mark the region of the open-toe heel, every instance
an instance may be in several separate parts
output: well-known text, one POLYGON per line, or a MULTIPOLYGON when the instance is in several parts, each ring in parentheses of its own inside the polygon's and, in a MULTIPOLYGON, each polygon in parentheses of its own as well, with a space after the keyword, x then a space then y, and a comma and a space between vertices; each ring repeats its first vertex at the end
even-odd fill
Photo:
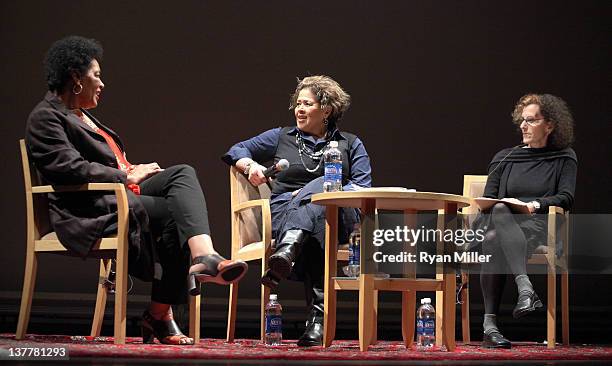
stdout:
POLYGON ((195 296, 200 293, 199 283, 210 282, 223 285, 237 282, 245 275, 248 268, 247 263, 241 260, 228 260, 216 253, 210 255, 194 257, 191 264, 196 265, 201 264, 199 269, 189 273, 188 280, 189 293, 195 296))
POLYGON ((141 327, 141 332, 144 344, 150 344, 154 343, 154 334, 153 330, 143 325, 141 327))
POLYGON ((187 285, 188 291, 191 296, 197 296, 201 294, 201 283, 195 279, 195 274, 191 273, 188 276, 187 281, 187 285))
POLYGON ((142 319, 141 331, 143 339, 143 343, 154 343, 154 338, 158 339, 160 343, 164 344, 181 345, 193 345, 194 343, 193 339, 188 337, 182 333, 179 327, 173 319, 167 320, 158 320, 153 317, 147 309, 143 314, 142 319), (183 343, 183 340, 190 340, 187 342, 183 343))

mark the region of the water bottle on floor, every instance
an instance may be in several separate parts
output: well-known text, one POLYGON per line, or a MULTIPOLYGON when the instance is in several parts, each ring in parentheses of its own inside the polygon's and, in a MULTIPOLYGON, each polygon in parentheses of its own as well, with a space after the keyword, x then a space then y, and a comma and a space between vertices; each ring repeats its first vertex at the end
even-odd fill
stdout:
POLYGON ((266 304, 265 311, 265 335, 264 340, 266 345, 276 346, 281 345, 282 341, 282 308, 281 304, 277 300, 277 294, 270 294, 269 302, 266 304))
POLYGON ((349 238, 349 252, 348 265, 343 268, 344 274, 349 277, 358 277, 360 274, 360 254, 361 232, 360 224, 355 224, 354 229, 349 238))
POLYGON ((342 154, 338 148, 338 141, 329 141, 329 147, 323 155, 324 163, 324 173, 323 192, 331 192, 342 191, 342 154))
POLYGON ((417 334, 417 348, 424 349, 433 347, 435 344, 435 310, 431 303, 431 298, 423 298, 421 301, 421 305, 417 311, 417 322, 416 326, 417 334))

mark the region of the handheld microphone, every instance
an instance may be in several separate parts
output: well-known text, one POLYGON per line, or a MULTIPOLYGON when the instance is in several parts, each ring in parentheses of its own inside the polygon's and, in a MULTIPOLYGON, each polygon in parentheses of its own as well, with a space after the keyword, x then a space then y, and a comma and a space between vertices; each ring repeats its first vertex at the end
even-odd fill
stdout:
POLYGON ((289 161, 285 159, 281 159, 275 164, 269 167, 263 171, 264 176, 267 178, 273 177, 279 172, 289 167, 289 161))

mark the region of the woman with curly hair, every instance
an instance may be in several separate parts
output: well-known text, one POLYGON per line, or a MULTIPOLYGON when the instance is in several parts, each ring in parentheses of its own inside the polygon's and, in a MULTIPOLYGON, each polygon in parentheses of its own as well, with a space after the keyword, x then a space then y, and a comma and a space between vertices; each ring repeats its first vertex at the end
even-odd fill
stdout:
MULTIPOLYGON (((193 296, 199 294, 201 281, 228 284, 240 280, 247 270, 246 262, 226 260, 215 251, 211 237, 205 200, 194 169, 187 165, 177 165, 163 169, 157 163, 133 164, 128 161, 124 146, 117 134, 94 117, 89 111, 97 106, 105 86, 102 81, 100 63, 103 51, 98 41, 77 36, 70 36, 53 43, 46 56, 45 69, 49 91, 28 117, 26 131, 26 139, 28 154, 45 181, 50 184, 71 185, 100 182, 119 182, 126 185, 129 205, 129 246, 128 271, 140 279, 153 282, 150 307, 143 313, 142 326, 143 342, 152 343, 155 337, 162 343, 183 345, 195 343, 193 339, 184 335, 173 319, 171 304, 186 303, 188 290, 193 296)), ((50 218, 53 229, 68 250, 82 257, 87 257, 92 247, 102 237, 117 231, 117 207, 114 195, 90 192, 50 194, 50 218)))
POLYGON ((568 211, 573 206, 577 166, 577 157, 570 145, 573 141, 573 118, 566 104, 561 98, 548 94, 528 94, 519 99, 511 116, 522 134, 522 145, 502 150, 495 155, 489 166, 484 196, 526 205, 530 215, 513 215, 509 206, 504 203, 497 203, 488 211, 484 211, 482 224, 486 231, 485 239, 482 245, 483 253, 492 255, 491 261, 482 265, 480 279, 485 306, 483 346, 489 348, 511 348, 511 343, 501 334, 496 322, 507 273, 513 274, 518 290, 518 300, 513 312, 514 318, 520 318, 542 307, 542 303, 535 292, 526 271, 526 261, 533 253, 536 247, 546 242, 546 214, 549 206, 559 206, 568 211))
MULTIPOLYGON (((339 130, 337 124, 349 107, 350 97, 333 78, 325 76, 310 76, 300 80, 290 100, 290 107, 295 117, 295 126, 274 128, 232 146, 222 159, 227 163, 235 166, 246 175, 251 183, 256 186, 269 182, 262 172, 266 169, 261 164, 270 161, 276 163, 281 159, 289 160, 289 167, 277 174, 275 179, 270 182, 272 189, 271 203, 273 235, 276 240, 275 249, 269 260, 269 271, 261 278, 264 285, 275 288, 281 280, 290 277, 304 282, 307 305, 310 309, 305 332, 298 341, 298 346, 310 346, 321 345, 323 332, 323 296, 325 213, 324 207, 310 202, 312 195, 323 191, 323 172, 322 155, 331 141, 336 141, 343 156, 342 162, 343 190, 350 190, 371 185, 371 175, 370 160, 361 140, 355 135, 339 130)), ((352 209, 342 209, 339 233, 341 242, 345 242, 354 224, 358 222, 357 210, 352 209)))

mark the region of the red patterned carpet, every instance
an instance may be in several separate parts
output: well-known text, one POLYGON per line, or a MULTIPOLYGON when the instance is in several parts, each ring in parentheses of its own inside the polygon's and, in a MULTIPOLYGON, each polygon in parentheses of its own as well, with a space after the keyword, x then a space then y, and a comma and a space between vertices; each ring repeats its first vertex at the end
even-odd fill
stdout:
POLYGON ((407 350, 399 341, 380 341, 366 352, 359 352, 357 340, 337 340, 328 350, 321 347, 298 348, 293 341, 284 341, 282 346, 268 347, 255 340, 237 340, 234 344, 217 339, 204 339, 198 345, 192 346, 143 345, 140 337, 129 337, 126 345, 114 345, 112 337, 99 337, 94 339, 90 337, 51 335, 28 335, 25 340, 16 341, 13 334, 0 334, 0 352, 6 355, 10 347, 37 347, 41 348, 66 347, 70 357, 99 358, 180 359, 206 359, 227 360, 232 359, 267 360, 343 360, 347 361, 398 360, 510 360, 514 361, 531 360, 612 360, 612 346, 560 346, 552 350, 541 344, 529 343, 517 343, 511 350, 485 350, 476 345, 459 345, 454 352, 435 350, 423 352, 412 349, 407 350))

